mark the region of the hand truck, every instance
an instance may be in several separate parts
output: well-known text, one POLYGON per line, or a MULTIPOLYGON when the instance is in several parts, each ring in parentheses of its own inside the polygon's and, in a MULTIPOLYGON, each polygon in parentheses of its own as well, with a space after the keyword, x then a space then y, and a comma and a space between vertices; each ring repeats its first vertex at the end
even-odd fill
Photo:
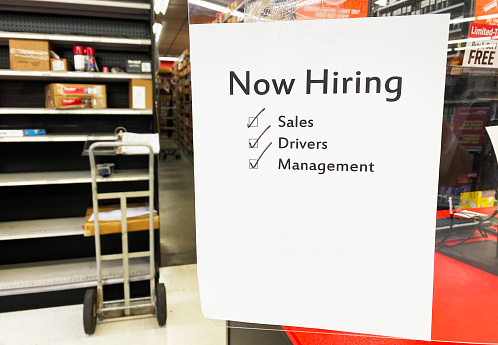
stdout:
POLYGON ((147 314, 155 314, 159 325, 163 326, 166 322, 167 315, 166 308, 166 290, 163 282, 156 285, 154 251, 154 153, 152 147, 147 144, 134 144, 118 142, 96 142, 89 147, 89 155, 91 171, 93 207, 95 234, 96 262, 98 276, 97 287, 87 290, 84 297, 83 312, 83 318, 84 330, 86 334, 94 334, 96 326, 97 319, 102 320, 107 318, 126 317, 147 314), (102 147, 112 147, 118 150, 123 146, 146 146, 149 150, 149 189, 144 191, 104 193, 97 193, 97 170, 95 160, 95 150, 102 147), (120 199, 121 216, 122 254, 101 255, 100 226, 98 216, 99 200, 120 199), (127 198, 135 198, 138 197, 149 197, 149 251, 128 253, 127 206, 127 198), (108 260, 122 260, 123 270, 124 300, 105 302, 103 294, 103 285, 102 262, 108 260), (149 257, 150 265, 150 297, 130 299, 129 258, 149 257))

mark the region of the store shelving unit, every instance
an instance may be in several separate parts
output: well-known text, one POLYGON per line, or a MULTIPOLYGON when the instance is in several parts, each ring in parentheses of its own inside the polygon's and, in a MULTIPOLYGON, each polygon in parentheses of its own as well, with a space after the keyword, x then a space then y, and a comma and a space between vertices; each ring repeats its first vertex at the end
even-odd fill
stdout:
POLYGON ((161 158, 165 159, 169 156, 173 156, 178 159, 181 157, 178 139, 178 128, 175 124, 175 118, 173 112, 175 108, 173 100, 173 96, 171 88, 171 80, 172 76, 171 72, 171 68, 165 68, 159 70, 156 86, 158 101, 159 132, 160 134, 161 158))
MULTIPOLYGON (((405 0, 397 1, 390 0, 387 5, 383 6, 375 5, 372 12, 373 16, 392 16, 415 15, 433 14, 444 13, 449 13, 451 19, 467 17, 474 11, 475 2, 471 0, 405 0)), ((449 36, 451 40, 466 37, 469 26, 468 22, 460 23, 451 24, 449 30, 449 36)))
POLYGON ((122 109, 59 109, 33 108, 23 108, 7 107, 5 108, 0 108, 0 114, 22 114, 57 115, 121 115, 152 115, 154 111, 150 110, 137 110, 124 108, 122 109))
MULTIPOLYGON (((12 38, 50 41, 52 50, 73 63, 72 45, 95 47, 98 66, 116 67, 125 71, 126 60, 153 60, 155 47, 151 26, 154 14, 149 0, 119 1, 99 1, 91 0, 79 3, 67 0, 2 0, 0 4, 1 15, 0 28, 0 129, 46 129, 47 135, 16 137, 0 137, 0 250, 0 311, 7 311, 68 304, 82 304, 85 289, 96 285, 95 248, 93 237, 83 237, 83 227, 87 209, 91 204, 91 182, 88 156, 84 153, 87 142, 116 140, 115 128, 122 127, 134 133, 157 133, 157 110, 129 110, 129 80, 134 79, 154 80, 153 73, 117 73, 28 71, 10 70, 8 41, 12 38), (106 84, 108 109, 48 109, 44 107, 44 86, 52 82, 106 84)), ((117 170, 108 178, 99 178, 104 192, 119 189, 137 190, 148 184, 148 160, 142 156, 124 157, 116 155, 98 157, 99 162, 114 162, 117 170)), ((130 263, 130 276, 136 287, 135 292, 137 296, 148 294, 149 260, 134 257, 130 263)), ((104 281, 107 295, 119 297, 122 292, 122 268, 120 262, 108 262, 104 268, 104 281)), ((148 232, 129 233, 130 251, 143 251, 148 249, 148 232)), ((121 251, 120 234, 103 236, 104 250, 109 253, 121 251)), ((158 245, 155 249, 158 266, 160 254, 158 245)))
MULTIPOLYGON (((60 171, 38 172, 16 173, 6 173, 0 175, 0 187, 17 186, 29 186, 42 185, 65 184, 90 183, 90 172, 85 170, 83 171, 60 171)), ((101 177, 96 180, 99 182, 120 182, 143 181, 148 181, 148 174, 146 170, 137 170, 127 169, 122 171, 116 171, 109 177, 105 178, 101 177)))
POLYGON ((70 218, 34 220, 4 222, 0 223, 0 240, 4 241, 13 240, 37 238, 50 237, 73 236, 83 235, 84 232, 81 226, 82 222, 84 222, 84 217, 70 217, 70 218))
POLYGON ((11 80, 15 79, 22 80, 65 80, 65 79, 73 81, 90 82, 96 82, 103 81, 108 82, 125 80, 136 79, 151 79, 151 74, 133 73, 108 73, 76 72, 64 72, 42 71, 27 71, 13 70, 7 69, 9 70, 0 70, 0 77, 4 80, 11 80))
POLYGON ((175 125, 178 129, 178 139, 179 145, 186 157, 188 157, 193 163, 194 157, 193 149, 192 116, 192 98, 190 78, 190 65, 189 48, 182 53, 178 62, 173 65, 173 90, 174 112, 175 125))
MULTIPOLYGON (((82 259, 64 260, 13 265, 9 265, 3 269, 2 275, 0 277, 0 296, 20 295, 59 291, 64 291, 68 289, 77 289, 86 288, 94 286, 97 279, 97 275, 95 265, 95 260, 88 258, 82 259)), ((130 281, 135 281, 146 280, 150 278, 149 271, 149 262, 147 258, 130 258, 130 281)), ((122 267, 115 262, 107 261, 103 263, 104 283, 108 285, 122 283, 122 267)))
POLYGON ((0 5, 0 9, 6 11, 17 11, 21 10, 25 12, 48 13, 54 13, 62 15, 72 15, 80 13, 86 16, 127 19, 150 20, 150 5, 148 1, 111 1, 89 0, 83 2, 79 2, 70 0, 3 0, 0 5))

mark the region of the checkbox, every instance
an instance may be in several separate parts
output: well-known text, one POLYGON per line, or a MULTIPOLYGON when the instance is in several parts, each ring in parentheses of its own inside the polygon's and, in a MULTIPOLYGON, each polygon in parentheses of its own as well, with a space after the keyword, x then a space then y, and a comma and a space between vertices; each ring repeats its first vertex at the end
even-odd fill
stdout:
POLYGON ((249 139, 249 148, 258 148, 258 139, 249 139))
POLYGON ((254 159, 249 159, 249 169, 258 169, 258 160, 254 159))
POLYGON ((256 117, 249 117, 248 123, 248 127, 258 127, 258 118, 256 117))

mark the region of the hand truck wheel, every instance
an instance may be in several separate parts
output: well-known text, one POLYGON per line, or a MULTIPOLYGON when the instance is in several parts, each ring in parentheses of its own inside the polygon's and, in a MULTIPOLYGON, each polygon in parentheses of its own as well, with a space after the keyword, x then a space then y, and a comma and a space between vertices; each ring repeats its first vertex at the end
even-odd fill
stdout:
POLYGON ((164 326, 166 322, 167 316, 166 290, 165 286, 162 282, 157 285, 156 292, 156 313, 157 319, 159 326, 164 326))
POLYGON ((96 289, 88 289, 85 293, 83 307, 83 320, 84 330, 86 334, 90 335, 95 332, 97 315, 97 293, 96 289))

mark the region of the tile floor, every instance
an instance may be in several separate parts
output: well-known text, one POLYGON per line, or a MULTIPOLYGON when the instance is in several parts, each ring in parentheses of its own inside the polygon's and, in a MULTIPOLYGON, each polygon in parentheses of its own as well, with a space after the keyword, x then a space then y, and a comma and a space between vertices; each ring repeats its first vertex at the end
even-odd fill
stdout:
POLYGON ((159 190, 161 233, 161 259, 160 280, 165 283, 167 291, 168 319, 165 327, 159 327, 155 318, 151 317, 124 321, 108 321, 98 325, 95 334, 91 336, 84 334, 82 322, 82 305, 69 306, 0 314, 0 345, 23 344, 93 344, 131 344, 218 345, 226 345, 226 329, 219 324, 214 324, 204 318, 201 314, 196 269, 193 170, 192 163, 185 157, 178 160, 171 156, 159 162, 159 190))
POLYGON ((52 345, 73 344, 109 345, 113 344, 182 345, 226 345, 226 330, 218 324, 214 324, 202 317, 197 283, 196 264, 186 265, 166 267, 160 269, 161 281, 165 283, 167 290, 168 317, 166 326, 160 328, 155 317, 147 317, 131 320, 108 321, 98 324, 95 333, 90 336, 84 334, 82 320, 82 305, 79 305, 6 313, 0 313, 0 345, 35 344, 39 345, 48 344, 52 345))

